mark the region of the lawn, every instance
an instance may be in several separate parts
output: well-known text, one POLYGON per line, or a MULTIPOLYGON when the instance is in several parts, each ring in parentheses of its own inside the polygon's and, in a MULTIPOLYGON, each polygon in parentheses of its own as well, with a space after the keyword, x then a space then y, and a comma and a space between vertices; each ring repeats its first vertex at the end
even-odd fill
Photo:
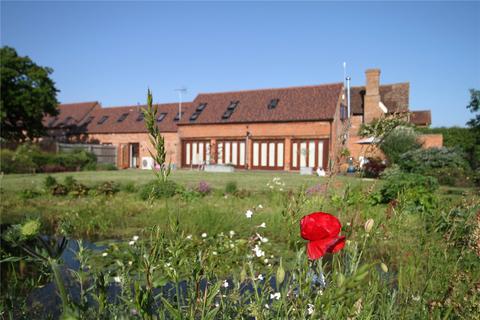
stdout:
MULTIPOLYGON (((154 178, 150 171, 125 170, 121 171, 64 173, 51 175, 62 184, 69 175, 91 189, 83 194, 54 195, 44 186, 47 174, 2 176, 1 202, 2 224, 18 224, 39 220, 41 233, 102 242, 107 247, 102 251, 80 251, 78 259, 86 269, 73 272, 78 279, 85 279, 85 300, 64 300, 63 311, 71 309, 80 318, 96 317, 106 319, 117 317, 137 318, 242 319, 253 317, 260 319, 350 318, 355 319, 388 319, 447 318, 474 319, 480 316, 478 286, 480 279, 475 241, 475 215, 480 207, 480 202, 473 190, 444 188, 432 193, 403 191, 390 204, 380 203, 378 196, 382 181, 349 177, 324 178, 281 172, 208 173, 195 171, 174 171, 170 179, 180 185, 172 196, 142 200, 142 189, 154 178), (346 236, 345 248, 338 253, 325 255, 321 264, 310 261, 305 252, 306 241, 300 237, 299 220, 315 210, 329 212, 338 217, 342 225, 341 235, 346 236), (182 283, 188 287, 183 295, 179 291, 164 295, 157 289, 168 284, 178 290, 182 283), (117 286, 118 302, 107 302, 105 296, 110 286, 117 286), (104 181, 114 181, 114 194, 102 194, 104 181), (312 279, 312 271, 325 276, 326 284, 318 286, 312 279), (286 270, 285 283, 281 288, 274 284, 281 275, 280 270, 286 270), (258 294, 245 292, 244 284, 262 288, 258 294), (90 298, 102 304, 88 304, 90 298)), ((30 318, 43 312, 29 307, 26 297, 47 281, 24 271, 15 273, 15 281, 2 276, 1 315, 16 318, 30 318)), ((11 255, 2 243, 2 260, 11 255)), ((53 270, 57 264, 43 267, 53 270)))

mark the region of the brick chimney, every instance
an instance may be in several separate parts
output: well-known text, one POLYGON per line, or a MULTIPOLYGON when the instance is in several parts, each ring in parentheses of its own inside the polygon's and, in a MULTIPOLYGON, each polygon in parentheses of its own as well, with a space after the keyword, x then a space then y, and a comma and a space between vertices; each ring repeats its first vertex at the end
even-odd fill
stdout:
POLYGON ((366 77, 366 93, 364 97, 364 123, 370 123, 373 119, 383 117, 384 113, 379 105, 380 101, 379 85, 380 79, 380 69, 369 69, 365 71, 366 77))

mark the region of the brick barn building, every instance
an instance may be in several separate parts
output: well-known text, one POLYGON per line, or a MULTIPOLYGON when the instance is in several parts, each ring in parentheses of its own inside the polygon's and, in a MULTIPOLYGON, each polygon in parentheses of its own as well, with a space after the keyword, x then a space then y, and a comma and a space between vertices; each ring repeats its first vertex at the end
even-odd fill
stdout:
MULTIPOLYGON (((177 167, 190 168, 205 164, 228 164, 240 169, 286 170, 298 170, 302 167, 330 169, 341 149, 347 148, 354 159, 364 156, 366 146, 357 134, 360 125, 391 113, 404 113, 412 123, 427 127, 431 122, 430 111, 410 112, 409 107, 409 83, 380 85, 380 69, 366 70, 366 86, 352 87, 350 91, 350 118, 347 113, 347 96, 343 83, 296 87, 199 94, 191 103, 183 103, 181 116, 177 104, 159 104, 157 124, 165 139, 168 160, 177 167)), ((149 142, 140 106, 102 108, 97 102, 89 111, 75 119, 75 126, 62 136, 71 141, 77 141, 117 145, 117 164, 120 168, 139 167, 142 160, 149 157, 149 142)), ((442 145, 442 135, 424 135, 421 140, 429 147, 442 145)), ((85 111, 84 104, 60 105, 60 117, 67 118, 79 105, 85 111)), ((49 130, 57 129, 45 121, 49 130)))

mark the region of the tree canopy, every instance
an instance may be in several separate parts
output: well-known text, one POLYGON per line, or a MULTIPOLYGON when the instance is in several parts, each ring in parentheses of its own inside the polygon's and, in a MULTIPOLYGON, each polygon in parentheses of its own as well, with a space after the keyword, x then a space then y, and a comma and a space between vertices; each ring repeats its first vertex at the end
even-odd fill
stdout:
POLYGON ((45 129, 41 121, 45 115, 50 115, 54 116, 58 114, 57 106, 58 102, 56 98, 57 90, 53 81, 49 76, 54 71, 50 68, 37 65, 27 56, 23 57, 18 55, 15 49, 5 46, 0 49, 1 98, 0 109, 1 131, 1 140, 19 142, 41 136, 45 133, 45 129))
POLYGON ((467 109, 468 109, 473 113, 477 113, 474 118, 468 121, 467 125, 475 129, 479 130, 480 128, 480 90, 472 89, 470 89, 470 92, 471 96, 469 104, 467 105, 467 109))

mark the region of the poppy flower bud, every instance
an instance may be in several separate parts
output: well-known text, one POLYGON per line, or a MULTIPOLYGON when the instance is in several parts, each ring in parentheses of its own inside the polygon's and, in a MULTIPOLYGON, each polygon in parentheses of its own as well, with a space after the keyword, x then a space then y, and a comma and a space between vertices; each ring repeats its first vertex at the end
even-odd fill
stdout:
POLYGON ((372 219, 368 219, 365 224, 364 227, 364 228, 366 232, 366 233, 370 233, 371 229, 372 229, 374 224, 374 220, 372 219))
POLYGON ((282 282, 283 283, 285 276, 285 271, 283 267, 282 260, 280 257, 280 264, 277 270, 276 275, 276 282, 279 286, 282 282))
POLYGON ((386 273, 388 272, 388 268, 386 264, 382 263, 381 262, 380 268, 381 266, 382 271, 386 273))

